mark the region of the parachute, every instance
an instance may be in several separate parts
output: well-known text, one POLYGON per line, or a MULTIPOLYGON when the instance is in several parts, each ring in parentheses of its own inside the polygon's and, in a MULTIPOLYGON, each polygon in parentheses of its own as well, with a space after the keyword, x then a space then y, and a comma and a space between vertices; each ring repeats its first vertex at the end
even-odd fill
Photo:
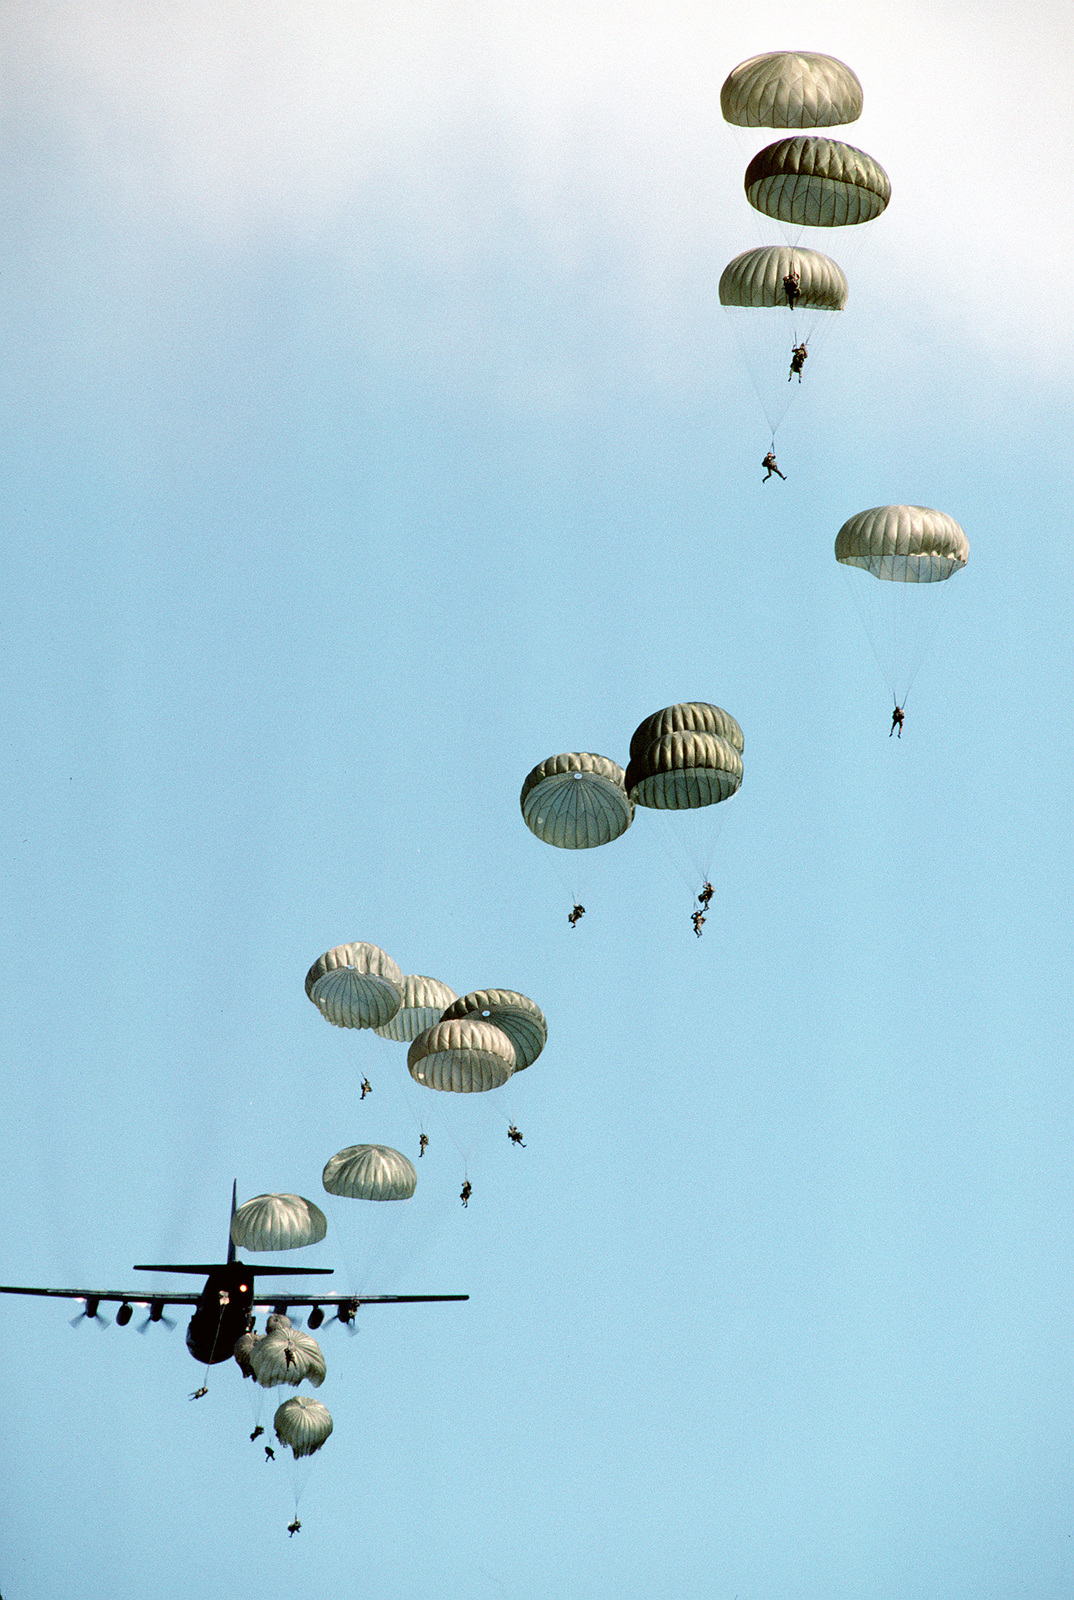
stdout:
POLYGON ((412 1162, 399 1151, 385 1145, 366 1143, 343 1148, 326 1163, 321 1177, 325 1191, 345 1201, 336 1214, 335 1238, 345 1257, 349 1285, 360 1295, 374 1273, 389 1275, 417 1245, 421 1224, 427 1220, 410 1206, 397 1203, 411 1200, 417 1188, 417 1172, 412 1162))
POLYGON ((250 1359, 251 1354, 255 1346, 260 1340, 262 1336, 251 1331, 244 1334, 237 1340, 233 1353, 235 1361, 239 1366, 244 1378, 252 1378, 254 1374, 250 1359))
POLYGON ((721 276, 718 295, 738 344, 742 358, 769 423, 772 439, 802 385, 788 381, 791 350, 801 343, 814 352, 846 302, 849 288, 841 268, 827 256, 813 250, 784 245, 750 249, 731 260, 721 276), (789 306, 785 282, 792 279, 798 288, 793 307, 789 306))
POLYGON ((777 141, 754 156, 747 167, 744 183, 748 201, 760 212, 784 224, 832 227, 860 224, 878 217, 889 203, 891 188, 886 172, 871 156, 849 145, 819 137, 799 136, 777 141))
POLYGON ((277 1410, 274 1417, 274 1428, 280 1443, 291 1448, 296 1459, 313 1454, 321 1448, 334 1429, 331 1415, 322 1403, 306 1395, 298 1395, 284 1402, 277 1410))
MULTIPOLYGON (((890 181, 875 159, 852 146, 809 132, 857 120, 863 106, 862 86, 851 68, 834 57, 805 52, 775 52, 751 58, 732 70, 720 91, 724 119, 736 127, 802 130, 754 154, 745 171, 745 192, 751 207, 774 221, 787 239, 796 243, 800 227, 845 227, 874 219, 890 200, 890 181)), ((720 301, 729 314, 743 360, 769 423, 774 454, 776 432, 801 385, 804 363, 831 321, 827 313, 843 310, 848 289, 842 269, 819 252, 775 248, 747 251, 729 264, 720 281, 720 301), (783 305, 790 315, 774 323, 766 314, 783 305), (741 315, 746 309, 763 313, 760 324, 741 315)))
POLYGON ((699 732, 671 733, 647 746, 641 757, 632 761, 628 773, 631 794, 637 804, 657 809, 678 810, 708 806, 728 798, 736 792, 742 780, 742 762, 737 753, 716 735, 699 732))
POLYGON ((414 1194, 417 1181, 416 1169, 405 1155, 389 1147, 371 1144, 364 1144, 344 1148, 325 1165, 322 1182, 327 1193, 348 1198, 378 1202, 406 1200, 414 1194))
POLYGON ((660 832, 660 844, 677 872, 691 888, 691 900, 700 887, 708 884, 711 864, 723 816, 709 809, 736 792, 742 780, 743 733, 737 721, 721 708, 705 702, 685 702, 668 707, 644 719, 632 736, 625 782, 634 803, 661 813, 692 813, 686 818, 669 815, 660 832))
POLYGON ((776 432, 801 386, 788 381, 791 350, 802 344, 815 351, 847 301, 847 280, 841 267, 818 250, 803 250, 791 245, 769 245, 757 250, 747 250, 724 266, 720 284, 720 303, 731 327, 775 443, 776 432), (794 306, 787 304, 786 279, 798 285, 794 306))
POLYGON ((613 760, 593 753, 571 752, 550 757, 535 766, 524 781, 519 801, 526 826, 543 842, 563 849, 587 849, 610 843, 623 834, 633 821, 634 807, 623 786, 623 769, 613 760))
POLYGON ((690 809, 715 804, 736 793, 743 776, 742 758, 743 738, 739 724, 719 707, 703 703, 683 703, 654 714, 639 726, 631 740, 630 759, 625 778, 627 790, 636 804, 657 809, 690 809))
POLYGON ((792 128, 825 127, 853 122, 860 116, 863 103, 862 85, 848 65, 831 56, 802 52, 776 52, 753 57, 734 68, 721 88, 721 108, 725 121, 741 127, 792 128))
POLYGON ((880 579, 904 583, 929 583, 945 580, 966 565, 968 558, 968 541, 959 524, 946 514, 919 506, 898 505, 879 507, 857 514, 844 523, 837 536, 835 546, 836 559, 842 564, 862 568, 880 579))
POLYGON ((335 947, 324 954, 311 966, 305 980, 306 994, 331 1024, 345 1028, 376 1028, 388 1024, 401 1008, 403 997, 403 976, 398 966, 384 951, 369 943, 355 942, 335 947))
POLYGON ((790 274, 797 274, 798 292, 794 312, 813 310, 833 312, 842 310, 847 300, 848 286, 843 272, 833 260, 817 251, 786 246, 773 246, 749 250, 734 258, 724 270, 719 283, 719 300, 724 307, 788 310, 784 281, 790 274))
POLYGON ((744 750, 744 737, 740 726, 731 715, 715 705, 698 702, 686 702, 671 706, 649 716, 637 727, 631 739, 629 753, 632 762, 652 743, 671 733, 694 731, 711 733, 726 741, 741 756, 744 750))
POLYGON ((255 1380, 261 1387, 270 1388, 285 1384, 297 1387, 303 1381, 308 1380, 313 1387, 319 1387, 326 1376, 326 1365, 319 1345, 312 1335, 293 1328, 277 1330, 267 1334, 251 1347, 248 1358, 255 1380))
POLYGON ((419 975, 405 976, 402 981, 402 1003, 400 1009, 390 1021, 373 1029, 379 1036, 398 1042, 411 1042, 419 1034, 439 1021, 445 1007, 456 999, 456 993, 449 986, 436 979, 419 975))
POLYGON ((478 1018, 487 1020, 505 1033, 514 1047, 515 1055, 514 1072, 530 1067, 542 1051, 547 1041, 547 1023, 541 1008, 526 996, 513 991, 491 989, 484 991, 474 991, 463 996, 446 1009, 442 1020, 448 1022, 457 1018, 478 1018))
POLYGON ((881 669, 890 686, 896 705, 903 707, 938 619, 938 607, 947 581, 968 562, 968 539, 959 524, 947 514, 920 506, 896 505, 873 508, 851 517, 839 531, 835 543, 835 559, 846 569, 861 569, 861 578, 848 570, 848 584, 881 669))
POLYGON ((496 1118, 504 1115, 502 1106, 482 1092, 503 1087, 514 1074, 533 1063, 544 1047, 548 1028, 539 1006, 515 991, 489 990, 472 992, 451 1003, 440 1022, 413 1042, 408 1055, 408 1068, 416 1083, 448 1093, 439 1095, 432 1108, 436 1119, 460 1153, 467 1182, 469 1161, 479 1142, 487 1137, 496 1118))
POLYGON ((516 1065, 515 1046, 504 1030, 479 1016, 466 1015, 452 1020, 442 1021, 418 1036, 411 1045, 408 1054, 408 1070, 415 1081, 433 1089, 458 1093, 484 1092, 501 1086, 511 1077, 516 1065))
POLYGON ((268 1251, 298 1248, 324 1240, 327 1229, 327 1221, 322 1210, 307 1200, 294 1194, 267 1194, 258 1196, 246 1202, 236 1210, 231 1223, 231 1237, 236 1247, 253 1251, 268 1251))

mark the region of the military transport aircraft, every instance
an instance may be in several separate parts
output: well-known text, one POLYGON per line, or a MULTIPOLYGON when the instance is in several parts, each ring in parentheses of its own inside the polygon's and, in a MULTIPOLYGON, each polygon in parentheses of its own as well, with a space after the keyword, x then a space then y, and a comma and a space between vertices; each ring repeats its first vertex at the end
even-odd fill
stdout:
MULTIPOLYGON (((294 1306, 312 1307, 307 1324, 316 1329, 323 1323, 325 1307, 335 1308, 337 1319, 346 1325, 353 1324, 359 1305, 389 1303, 421 1303, 468 1300, 469 1295, 309 1295, 286 1292, 268 1296, 255 1293, 256 1277, 331 1275, 335 1269, 281 1266, 251 1266, 237 1259, 230 1235, 226 1262, 217 1264, 171 1265, 136 1265, 133 1270, 206 1276, 199 1294, 162 1294, 154 1292, 24 1287, 0 1285, 0 1293, 57 1297, 83 1302, 83 1316, 97 1319, 101 1302, 119 1302, 116 1324, 126 1326, 133 1316, 134 1306, 149 1308, 147 1323, 163 1321, 165 1308, 172 1306, 195 1307, 185 1338, 190 1355, 200 1364, 211 1365, 231 1358, 237 1340, 248 1330, 256 1309, 286 1313, 294 1306)), ((236 1190, 233 1185, 232 1216, 236 1208, 236 1190)))

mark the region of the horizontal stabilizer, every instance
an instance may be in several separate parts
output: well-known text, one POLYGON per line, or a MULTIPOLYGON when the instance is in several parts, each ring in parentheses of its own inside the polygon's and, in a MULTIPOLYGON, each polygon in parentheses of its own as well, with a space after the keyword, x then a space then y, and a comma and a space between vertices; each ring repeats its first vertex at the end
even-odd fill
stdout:
MULTIPOLYGON (((238 1262, 227 1264, 242 1269, 250 1276, 331 1275, 335 1269, 303 1267, 265 1266, 256 1266, 238 1262)), ((212 1273, 222 1271, 223 1263, 212 1264, 169 1265, 157 1264, 137 1264, 131 1269, 141 1271, 183 1273, 207 1277, 212 1273)))

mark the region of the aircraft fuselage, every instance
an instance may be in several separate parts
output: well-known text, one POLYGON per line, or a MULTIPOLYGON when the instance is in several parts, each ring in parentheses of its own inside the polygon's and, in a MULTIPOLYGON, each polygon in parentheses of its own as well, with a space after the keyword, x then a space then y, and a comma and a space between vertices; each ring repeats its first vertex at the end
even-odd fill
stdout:
POLYGON ((227 1360, 233 1355, 235 1343, 252 1325, 253 1316, 254 1276, 243 1263, 236 1261, 213 1269, 209 1274, 186 1333, 186 1342, 189 1353, 199 1364, 212 1365, 227 1360))

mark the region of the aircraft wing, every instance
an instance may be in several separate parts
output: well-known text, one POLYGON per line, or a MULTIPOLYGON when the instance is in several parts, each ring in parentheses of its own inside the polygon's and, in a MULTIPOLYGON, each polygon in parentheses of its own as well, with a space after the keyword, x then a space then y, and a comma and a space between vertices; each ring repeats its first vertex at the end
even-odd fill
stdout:
POLYGON ((261 1309, 282 1306, 340 1306, 353 1307, 382 1303, 425 1303, 469 1300, 468 1294, 430 1295, 369 1295, 361 1294, 299 1295, 281 1293, 275 1296, 260 1294, 254 1296, 252 1303, 255 1308, 261 1309))
POLYGON ((147 1292, 144 1288, 130 1292, 76 1288, 55 1288, 12 1286, 0 1285, 0 1294, 14 1294, 56 1297, 84 1301, 128 1303, 133 1306, 170 1305, 198 1305, 199 1295, 166 1292, 158 1293, 147 1292))
MULTIPOLYGON (((127 1303, 133 1306, 175 1306, 182 1305, 197 1306, 201 1298, 200 1294, 163 1292, 101 1290, 81 1288, 55 1288, 0 1285, 0 1293, 54 1297, 82 1301, 127 1303)), ((340 1294, 307 1295, 282 1292, 277 1294, 255 1294, 251 1303, 255 1309, 269 1309, 285 1304, 289 1306, 337 1306, 356 1307, 360 1305, 387 1303, 424 1303, 466 1301, 470 1297, 465 1294, 433 1295, 386 1295, 340 1294)))

